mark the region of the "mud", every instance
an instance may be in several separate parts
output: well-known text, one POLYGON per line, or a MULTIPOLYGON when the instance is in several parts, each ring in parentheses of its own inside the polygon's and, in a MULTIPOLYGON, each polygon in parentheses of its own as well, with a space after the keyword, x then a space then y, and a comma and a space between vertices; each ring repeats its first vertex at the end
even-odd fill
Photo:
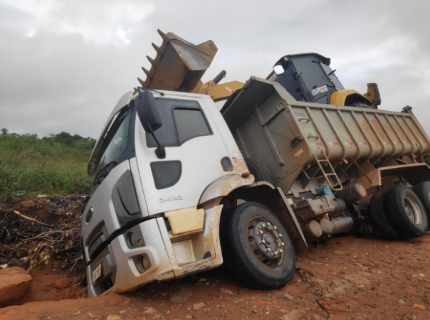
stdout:
POLYGON ((110 316, 116 315, 124 319, 308 319, 430 319, 430 274, 429 269, 430 235, 421 238, 402 242, 391 242, 375 239, 352 237, 334 238, 323 244, 311 247, 309 252, 298 257, 297 270, 292 281, 284 287, 277 290, 255 291, 246 289, 231 276, 228 269, 222 268, 201 274, 192 281, 188 278, 166 283, 155 283, 144 287, 135 292, 121 295, 111 294, 96 298, 86 298, 85 287, 77 284, 80 280, 79 275, 67 280, 64 275, 53 272, 54 268, 49 265, 40 270, 34 270, 33 275, 34 279, 30 293, 20 301, 21 305, 0 309, 0 319, 106 319, 110 316))

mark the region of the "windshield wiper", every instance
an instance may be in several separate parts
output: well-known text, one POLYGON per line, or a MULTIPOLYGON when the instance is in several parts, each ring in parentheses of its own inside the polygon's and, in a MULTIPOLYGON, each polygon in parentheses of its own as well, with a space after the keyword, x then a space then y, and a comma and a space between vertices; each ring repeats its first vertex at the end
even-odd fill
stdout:
POLYGON ((96 176, 94 182, 98 185, 105 179, 110 172, 118 163, 117 161, 113 160, 104 165, 100 170, 96 176), (102 181, 99 181, 100 180, 102 181))

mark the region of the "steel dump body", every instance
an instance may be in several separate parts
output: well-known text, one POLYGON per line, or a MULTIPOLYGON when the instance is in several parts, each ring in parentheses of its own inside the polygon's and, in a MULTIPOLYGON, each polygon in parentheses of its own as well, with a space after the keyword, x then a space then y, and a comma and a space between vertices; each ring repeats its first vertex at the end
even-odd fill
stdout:
MULTIPOLYGON (((296 101, 279 83, 252 77, 247 83, 242 91, 223 108, 222 113, 240 148, 245 157, 255 158, 267 164, 275 179, 276 186, 282 188, 285 193, 290 193, 292 188, 297 188, 299 192, 304 191, 310 186, 312 191, 312 184, 318 177, 329 178, 329 185, 335 190, 340 190, 345 177, 340 175, 338 171, 353 173, 359 168, 359 163, 364 163, 377 168, 393 165, 393 158, 401 158, 406 155, 415 162, 423 161, 424 157, 430 153, 430 139, 411 112, 395 112, 362 108, 326 105, 296 101), (351 165, 357 164, 356 168, 351 165)), ((348 177, 354 179, 354 173, 348 177)))

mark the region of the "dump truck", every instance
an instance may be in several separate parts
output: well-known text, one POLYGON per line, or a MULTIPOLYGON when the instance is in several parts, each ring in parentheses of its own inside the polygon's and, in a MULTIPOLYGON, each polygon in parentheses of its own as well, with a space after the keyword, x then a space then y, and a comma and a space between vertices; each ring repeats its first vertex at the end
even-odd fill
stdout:
POLYGON ((402 239, 422 236, 427 233, 430 210, 430 169, 423 160, 430 152, 430 139, 408 106, 399 112, 298 101, 277 81, 253 77, 237 90, 224 89, 216 92, 228 100, 220 111, 215 103, 214 91, 210 94, 199 92, 201 88, 224 86, 199 83, 200 79, 209 65, 216 47, 211 41, 196 46, 172 34, 162 34, 163 41, 156 58, 146 80, 140 80, 140 86, 122 96, 109 116, 90 157, 87 173, 94 178, 89 200, 82 208, 82 252, 86 264, 89 296, 134 290, 150 282, 175 279, 218 267, 225 262, 244 285, 255 289, 280 288, 290 281, 295 271, 296 255, 305 252, 310 242, 354 232, 394 239, 402 239), (167 82, 171 90, 164 89, 167 82))

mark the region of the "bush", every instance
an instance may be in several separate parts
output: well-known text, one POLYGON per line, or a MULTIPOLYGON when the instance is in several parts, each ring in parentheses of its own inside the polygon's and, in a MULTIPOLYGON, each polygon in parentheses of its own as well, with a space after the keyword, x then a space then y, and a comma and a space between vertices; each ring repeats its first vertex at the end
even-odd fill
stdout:
POLYGON ((91 180, 86 171, 86 165, 96 140, 89 138, 84 138, 78 135, 72 136, 65 132, 40 139, 35 135, 29 135, 9 134, 6 128, 0 136, 0 196, 16 196, 32 194, 51 194, 86 193, 90 191, 91 180))

